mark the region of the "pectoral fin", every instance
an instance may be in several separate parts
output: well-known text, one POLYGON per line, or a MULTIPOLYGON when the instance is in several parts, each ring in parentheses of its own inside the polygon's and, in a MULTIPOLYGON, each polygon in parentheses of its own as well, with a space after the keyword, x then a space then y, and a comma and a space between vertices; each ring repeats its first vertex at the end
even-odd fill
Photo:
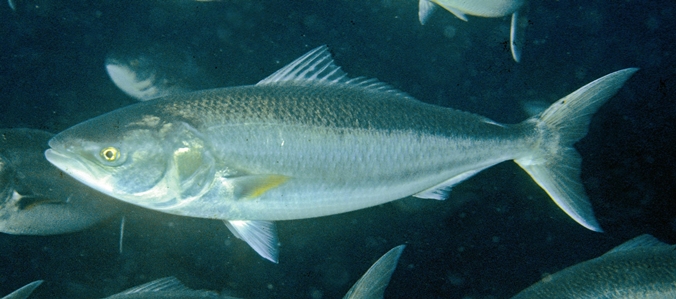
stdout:
POLYGON ((67 201, 58 200, 42 196, 22 195, 15 191, 11 198, 16 201, 16 204, 19 210, 29 210, 38 206, 48 204, 66 204, 67 201))
POLYGON ((249 245, 260 255, 266 259, 278 264, 278 240, 276 230, 274 224, 268 221, 255 221, 233 220, 230 221, 224 220, 225 224, 232 233, 238 238, 243 240, 249 245))
POLYGON ((517 62, 520 62, 522 50, 524 46, 525 42, 525 35, 526 27, 528 26, 527 7, 524 6, 521 10, 514 12, 512 16, 510 30, 510 47, 513 59, 517 62))
POLYGON ((287 181, 289 177, 283 175, 269 174, 271 175, 264 174, 266 175, 247 175, 230 179, 236 187, 236 194, 241 199, 251 199, 259 197, 268 191, 281 185, 287 181))

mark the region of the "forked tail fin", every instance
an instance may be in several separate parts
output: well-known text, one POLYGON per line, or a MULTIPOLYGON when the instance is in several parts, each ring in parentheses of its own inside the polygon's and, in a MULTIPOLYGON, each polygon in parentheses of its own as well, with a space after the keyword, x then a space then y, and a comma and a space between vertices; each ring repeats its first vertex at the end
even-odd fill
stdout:
POLYGON ((514 161, 527 172, 549 195, 561 209, 583 226, 594 231, 602 231, 594 216, 592 208, 580 179, 581 169, 581 157, 572 145, 587 134, 589 124, 592 116, 607 100, 613 96, 638 69, 634 68, 628 68, 604 76, 584 86, 553 104, 540 114, 526 121, 533 123, 541 136, 538 148, 529 156, 514 161))

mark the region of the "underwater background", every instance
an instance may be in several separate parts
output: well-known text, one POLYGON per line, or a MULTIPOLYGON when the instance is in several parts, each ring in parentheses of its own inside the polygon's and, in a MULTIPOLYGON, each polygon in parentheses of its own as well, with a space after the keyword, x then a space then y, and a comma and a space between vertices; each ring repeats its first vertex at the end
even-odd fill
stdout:
POLYGON ((337 63, 351 76, 377 78, 425 102, 480 114, 499 122, 516 123, 529 117, 524 107, 549 104, 601 76, 628 67, 641 68, 594 117, 588 136, 576 145, 583 157, 582 178, 604 233, 591 232, 572 220, 513 162, 499 163, 455 187, 446 201, 407 198, 373 208, 321 218, 277 222, 280 245, 279 265, 266 261, 228 231, 221 221, 172 216, 120 203, 124 212, 102 224, 78 233, 43 237, 0 234, 0 295, 5 295, 33 280, 46 280, 29 298, 101 298, 164 276, 175 276, 191 288, 208 289, 243 298, 341 298, 374 261, 394 246, 407 244, 384 297, 390 298, 509 298, 541 278, 573 264, 599 256, 616 245, 644 232, 672 244, 676 239, 676 1, 605 0, 533 1, 529 4, 527 32, 520 64, 513 61, 509 49, 509 18, 469 18, 468 23, 439 8, 424 27, 418 21, 418 3, 413 0, 262 1, 236 0, 197 2, 186 0, 15 0, 16 10, 0 6, 0 128, 34 128, 56 133, 85 120, 136 102, 114 86, 103 67, 108 58, 136 59, 167 79, 195 89, 254 84, 316 46, 327 44, 337 63), (118 248, 121 215, 126 217, 123 253, 118 248))

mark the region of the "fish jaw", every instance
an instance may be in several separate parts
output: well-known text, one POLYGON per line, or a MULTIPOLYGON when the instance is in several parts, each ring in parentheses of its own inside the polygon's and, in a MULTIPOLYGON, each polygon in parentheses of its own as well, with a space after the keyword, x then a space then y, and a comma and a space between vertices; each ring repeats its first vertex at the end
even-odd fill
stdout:
POLYGON ((98 153, 101 146, 97 142, 89 141, 72 136, 71 132, 67 130, 57 135, 49 141, 50 148, 45 151, 45 158, 53 165, 78 181, 104 194, 126 202, 142 206, 157 202, 158 198, 164 199, 167 195, 154 193, 150 190, 144 190, 143 194, 148 195, 145 201, 140 202, 136 200, 141 192, 131 192, 120 187, 119 182, 119 173, 113 168, 97 163, 93 153, 98 153))
POLYGON ((115 186, 119 186, 114 176, 110 173, 88 161, 79 154, 69 151, 63 147, 55 146, 50 142, 52 148, 45 150, 45 156, 48 161, 61 170, 78 181, 104 194, 122 201, 147 208, 158 209, 163 206, 173 206, 176 200, 167 200, 167 197, 176 197, 167 194, 170 189, 164 184, 164 180, 160 180, 158 184, 152 188, 146 191, 137 193, 128 193, 115 186))
POLYGON ((83 162, 78 156, 70 151, 66 147, 59 144, 52 139, 49 143, 51 148, 45 151, 45 157, 50 163, 78 181, 100 192, 113 197, 112 185, 107 183, 106 175, 96 171, 86 163, 83 162))

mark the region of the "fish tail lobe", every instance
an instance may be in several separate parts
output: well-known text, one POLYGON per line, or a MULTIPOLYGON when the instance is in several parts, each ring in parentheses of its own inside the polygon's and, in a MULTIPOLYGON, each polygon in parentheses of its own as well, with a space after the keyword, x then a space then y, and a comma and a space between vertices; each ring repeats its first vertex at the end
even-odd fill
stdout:
POLYGON ((581 157, 573 145, 587 134, 589 125, 593 115, 607 100, 611 98, 638 69, 634 68, 627 68, 604 76, 584 86, 553 104, 547 109, 538 115, 525 121, 534 125, 540 137, 536 143, 536 148, 532 154, 514 161, 522 168, 543 188, 559 207, 578 223, 591 230, 601 232, 602 230, 595 218, 592 207, 580 178, 581 170, 581 157))

